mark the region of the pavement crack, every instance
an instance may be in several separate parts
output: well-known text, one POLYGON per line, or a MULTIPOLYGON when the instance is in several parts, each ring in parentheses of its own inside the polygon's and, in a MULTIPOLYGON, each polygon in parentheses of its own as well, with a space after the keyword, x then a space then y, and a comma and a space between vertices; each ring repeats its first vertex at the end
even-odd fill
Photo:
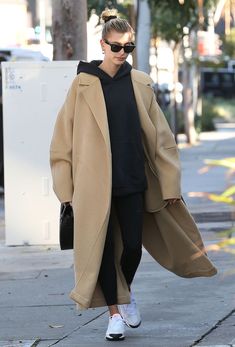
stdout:
POLYGON ((93 318, 87 322, 82 325, 82 326, 86 326, 87 325, 101 316, 107 312, 107 310, 106 310, 97 316, 93 318))
POLYGON ((235 309, 234 309, 231 311, 224 317, 220 320, 211 328, 197 340, 192 344, 188 347, 192 347, 197 346, 197 344, 203 341, 203 339, 209 335, 210 335, 211 332, 215 330, 228 318, 235 313, 235 309))
POLYGON ((41 275, 43 271, 44 270, 40 270, 36 276, 35 279, 38 279, 41 275))
POLYGON ((47 346, 49 347, 53 346, 57 344, 74 333, 75 332, 79 330, 83 327, 87 325, 93 321, 97 319, 103 315, 108 311, 106 309, 105 311, 96 316, 83 324, 78 326, 75 328, 70 332, 64 335, 55 342, 47 346))

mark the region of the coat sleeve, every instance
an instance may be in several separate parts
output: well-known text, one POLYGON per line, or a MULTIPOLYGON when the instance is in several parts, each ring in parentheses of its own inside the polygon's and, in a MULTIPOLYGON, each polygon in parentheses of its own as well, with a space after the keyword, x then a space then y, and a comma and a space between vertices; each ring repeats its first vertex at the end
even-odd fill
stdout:
POLYGON ((156 130, 156 140, 155 157, 155 161, 153 164, 159 179, 161 189, 164 200, 174 198, 181 199, 181 173, 179 157, 178 149, 173 135, 165 117, 158 104, 155 97, 155 94, 153 93, 149 114, 152 122, 156 130))
POLYGON ((50 147, 50 163, 52 175, 53 185, 53 189, 60 202, 72 201, 73 191, 72 166, 72 154, 73 132, 73 121, 75 108, 76 96, 76 88, 75 84, 76 80, 75 79, 70 88, 65 101, 63 105, 58 114, 55 125, 50 147))

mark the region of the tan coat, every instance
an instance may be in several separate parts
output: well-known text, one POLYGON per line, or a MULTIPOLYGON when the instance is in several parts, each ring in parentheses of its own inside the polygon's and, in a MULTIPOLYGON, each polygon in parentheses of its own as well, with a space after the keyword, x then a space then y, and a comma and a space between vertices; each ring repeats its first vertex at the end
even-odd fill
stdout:
MULTIPOLYGON (((72 201, 75 221, 74 252, 75 286, 69 296, 82 308, 96 307, 106 305, 103 295, 97 281, 110 213, 112 174, 110 141, 106 110, 101 84, 98 77, 81 72, 74 80, 63 106, 58 115, 51 144, 50 155, 54 191, 61 202, 72 201)), ((145 205, 143 235, 143 245, 156 261, 169 270, 182 277, 211 276, 216 274, 216 270, 205 254, 202 240, 199 232, 190 214, 182 201, 170 206, 163 199, 181 198, 180 183, 180 167, 177 147, 168 125, 156 101, 151 85, 152 81, 149 76, 142 72, 132 69, 131 75, 142 131, 142 140, 146 160, 145 165, 148 184, 148 189, 145 193, 145 205)), ((117 273, 118 297, 118 304, 129 303, 129 292, 119 264, 122 248, 122 244, 118 223, 116 218, 115 241, 115 257, 117 273)))

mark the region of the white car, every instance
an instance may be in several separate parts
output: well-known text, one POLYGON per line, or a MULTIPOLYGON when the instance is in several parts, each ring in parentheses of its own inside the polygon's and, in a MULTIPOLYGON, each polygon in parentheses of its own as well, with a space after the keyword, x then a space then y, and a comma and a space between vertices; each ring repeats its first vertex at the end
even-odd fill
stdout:
POLYGON ((22 48, 0 48, 0 61, 4 61, 2 60, 9 61, 49 61, 49 58, 48 58, 41 53, 40 51, 36 51, 28 49, 22 48))

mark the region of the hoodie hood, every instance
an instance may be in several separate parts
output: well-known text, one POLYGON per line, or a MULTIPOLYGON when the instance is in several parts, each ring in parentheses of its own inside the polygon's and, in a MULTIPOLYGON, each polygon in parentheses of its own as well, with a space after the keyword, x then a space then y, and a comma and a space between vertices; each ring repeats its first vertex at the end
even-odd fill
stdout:
POLYGON ((77 70, 77 74, 78 74, 82 72, 97 76, 98 77, 103 81, 101 82, 109 82, 120 79, 121 78, 129 74, 132 68, 132 67, 128 62, 124 62, 121 66, 117 72, 113 77, 109 76, 106 72, 102 70, 99 66, 102 62, 102 60, 94 60, 89 63, 88 62, 80 61, 77 70))

